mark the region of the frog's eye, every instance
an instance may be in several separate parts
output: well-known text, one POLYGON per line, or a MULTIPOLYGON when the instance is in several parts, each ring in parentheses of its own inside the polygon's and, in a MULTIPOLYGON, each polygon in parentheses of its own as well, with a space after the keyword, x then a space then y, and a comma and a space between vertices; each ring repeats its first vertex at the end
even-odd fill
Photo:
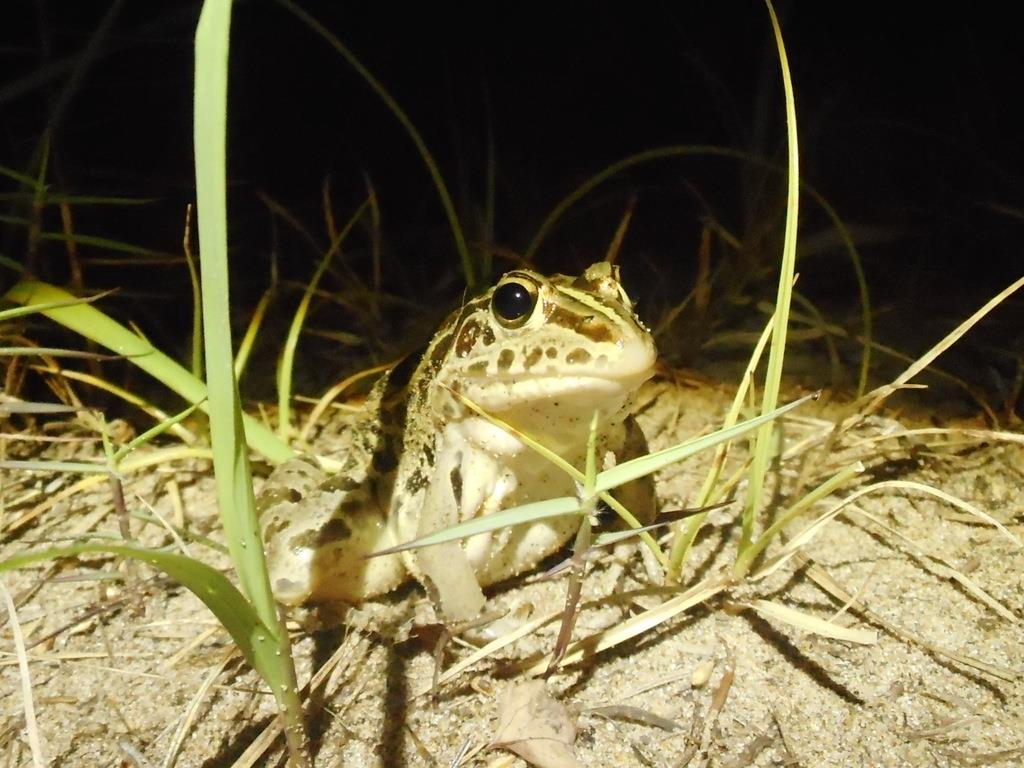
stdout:
POLYGON ((491 303, 492 312, 500 324, 507 328, 515 328, 524 324, 530 317, 538 299, 538 289, 535 283, 519 277, 511 277, 500 282, 493 292, 491 303))

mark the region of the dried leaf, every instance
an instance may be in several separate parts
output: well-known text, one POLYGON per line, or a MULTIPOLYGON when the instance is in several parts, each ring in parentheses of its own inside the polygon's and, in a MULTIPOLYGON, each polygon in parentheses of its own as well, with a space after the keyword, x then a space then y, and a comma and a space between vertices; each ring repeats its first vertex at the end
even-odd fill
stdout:
POLYGON ((576 735, 576 717, 567 707, 550 696, 543 681, 533 680, 511 687, 504 695, 499 705, 499 724, 491 746, 503 748, 513 752, 531 764, 540 768, 582 768, 582 764, 576 758, 572 748, 576 735))

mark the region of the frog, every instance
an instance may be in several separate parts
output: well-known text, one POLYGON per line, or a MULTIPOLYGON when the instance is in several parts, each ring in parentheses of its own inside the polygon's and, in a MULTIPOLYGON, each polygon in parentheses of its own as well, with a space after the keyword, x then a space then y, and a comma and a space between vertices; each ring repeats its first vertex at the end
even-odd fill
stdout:
MULTIPOLYGON (((446 319, 419 357, 411 356, 382 375, 369 394, 338 472, 329 476, 313 459, 292 459, 276 468, 262 487, 257 504, 272 589, 278 602, 287 607, 358 604, 389 592, 411 578, 423 584, 439 615, 448 621, 467 621, 485 607, 483 588, 517 576, 564 547, 581 524, 578 513, 527 523, 442 544, 373 556, 456 523, 520 505, 579 493, 574 480, 516 435, 524 433, 575 466, 584 467, 592 419, 596 425, 597 453, 605 466, 645 453, 647 444, 632 412, 640 386, 654 375, 657 354, 651 332, 638 317, 615 264, 598 261, 578 275, 544 275, 526 267, 510 270, 483 294, 466 301, 446 319), (482 415, 481 411, 513 427, 511 431, 482 415)), ((646 477, 619 488, 615 495, 644 523, 654 515, 653 485, 646 477)))

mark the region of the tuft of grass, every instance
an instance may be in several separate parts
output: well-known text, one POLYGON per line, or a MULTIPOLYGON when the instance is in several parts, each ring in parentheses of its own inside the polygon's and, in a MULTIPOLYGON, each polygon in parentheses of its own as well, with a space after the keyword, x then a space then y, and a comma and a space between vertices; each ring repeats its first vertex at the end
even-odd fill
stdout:
MULTIPOLYGON (((799 196, 799 158, 795 101, 786 52, 780 27, 771 2, 766 2, 776 43, 784 87, 787 122, 788 187, 786 211, 786 222, 770 348, 761 403, 762 415, 774 410, 778 401, 785 354, 792 290, 795 273, 799 196)), ((774 424, 770 421, 759 428, 756 434, 748 479, 748 488, 741 526, 736 575, 743 575, 739 568, 749 549, 753 546, 755 518, 764 504, 764 483, 774 445, 774 424)))

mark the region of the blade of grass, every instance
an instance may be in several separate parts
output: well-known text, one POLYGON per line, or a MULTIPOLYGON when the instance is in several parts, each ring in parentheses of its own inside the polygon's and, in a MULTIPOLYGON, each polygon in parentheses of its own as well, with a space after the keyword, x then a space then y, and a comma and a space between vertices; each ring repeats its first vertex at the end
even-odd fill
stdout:
MULTIPOLYGON (((7 166, 0 165, 0 175, 27 187, 34 187, 36 183, 35 179, 30 175, 19 172, 7 166)), ((3 90, 0 90, 0 104, 3 103, 2 99, 3 90)))
POLYGON ((24 316, 40 313, 44 313, 49 310, 65 307, 92 303, 112 293, 112 291, 107 291, 88 297, 73 297, 67 301, 37 304, 7 309, 0 311, 0 322, 6 322, 24 316))
MULTIPOLYGON (((99 236, 88 235, 79 233, 72 233, 43 231, 38 234, 40 241, 51 241, 93 246, 108 251, 113 251, 129 253, 134 256, 149 257, 155 260, 161 260, 172 259, 175 263, 181 260, 179 256, 150 249, 134 244, 99 236)), ((0 223, 12 224, 27 227, 32 223, 30 219, 6 215, 0 215, 0 223)))
POLYGON ((229 304, 226 180, 226 142, 228 67, 231 13, 231 0, 205 0, 195 34, 195 59, 194 140, 202 290, 203 322, 211 435, 220 512, 231 556, 246 596, 267 633, 256 638, 271 652, 266 666, 258 670, 270 686, 281 710, 290 765, 305 768, 311 765, 290 644, 272 594, 259 531, 237 384, 234 376, 229 304))
POLYGON ((801 496, 797 502, 780 514, 776 520, 755 540, 744 550, 738 554, 734 566, 734 574, 741 578, 746 576, 756 559, 780 532, 798 516, 806 512, 813 505, 838 489, 843 487, 864 470, 863 464, 858 462, 841 470, 813 490, 801 496))
POLYGON ((173 416, 169 417, 137 436, 115 452, 112 460, 118 464, 141 446, 146 444, 189 417, 200 405, 195 403, 173 416))
POLYGON ((235 357, 234 372, 236 380, 241 380, 247 365, 251 351, 267 313, 273 293, 272 289, 268 289, 262 295, 247 326, 235 357))
POLYGON ((651 473, 668 465, 696 454, 725 441, 730 440, 781 417, 811 400, 817 399, 818 392, 804 396, 788 404, 733 426, 623 463, 599 474, 596 487, 598 492, 610 489, 651 473))
POLYGON ((581 500, 577 497, 560 497, 531 503, 499 511, 442 529, 410 541, 372 553, 369 557, 375 557, 432 546, 504 528, 568 515, 581 513, 581 500))
POLYGON ((48 347, 0 347, 0 357, 52 356, 78 359, 101 360, 109 360, 117 357, 78 350, 48 347))
MULTIPOLYGON (((596 479, 595 489, 601 499, 620 515, 632 528, 641 528, 640 523, 608 492, 613 488, 648 474, 756 428, 770 419, 777 418, 818 396, 815 392, 778 409, 772 413, 763 415, 726 429, 627 462, 600 473, 596 479)), ((538 519, 580 512, 579 500, 572 497, 560 497, 548 508, 548 502, 538 502, 513 508, 455 525, 425 537, 373 554, 383 554, 413 547, 427 546, 538 519)), ((577 482, 585 483, 585 474, 532 438, 493 415, 488 414, 458 392, 451 392, 470 409, 516 437, 565 472, 577 482)), ((640 534, 664 567, 668 565, 664 555, 648 532, 640 534)))
POLYGON ((108 554, 135 559, 152 565, 186 587, 207 605, 235 641, 251 665, 265 677, 269 667, 273 666, 272 633, 237 588, 221 573, 203 562, 174 553, 120 544, 84 543, 22 554, 0 561, 0 572, 21 568, 37 563, 87 554, 108 554))
MULTIPOLYGON (((44 202, 47 206, 72 206, 76 207, 87 206, 135 206, 150 205, 160 201, 160 198, 141 198, 78 194, 55 193, 48 194, 44 202)), ((0 194, 0 201, 23 200, 31 200, 32 196, 25 192, 18 192, 0 194)), ((0 175, 5 175, 1 168, 0 175)))

